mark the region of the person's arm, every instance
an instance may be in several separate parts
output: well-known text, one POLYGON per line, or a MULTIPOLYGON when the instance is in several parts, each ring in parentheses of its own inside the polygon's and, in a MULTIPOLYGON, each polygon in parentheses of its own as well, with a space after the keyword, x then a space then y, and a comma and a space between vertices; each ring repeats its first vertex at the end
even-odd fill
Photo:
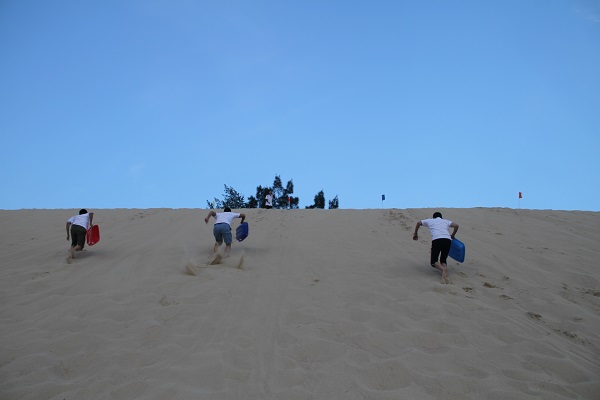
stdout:
POLYGON ((241 213, 240 212, 241 223, 243 223, 245 219, 245 214, 241 213))
POLYGON ((459 225, 453 222, 454 223, 451 223, 450 227, 451 227, 455 228, 453 229, 453 233, 451 234, 451 238, 454 239, 454 237, 457 232, 459 228, 459 225))
POLYGON ((422 227, 422 222, 420 221, 418 221, 415 227, 415 231, 413 235, 413 240, 418 240, 418 231, 420 227, 421 225, 422 227))
POLYGON ((89 226, 88 228, 92 226, 93 226, 93 218, 94 214, 95 213, 91 212, 89 214, 89 226))
POLYGON ((205 220, 205 223, 209 223, 208 222, 211 216, 214 217, 216 217, 216 212, 212 210, 211 210, 207 216, 204 220, 205 220))
POLYGON ((67 222, 66 225, 67 236, 67 240, 71 239, 70 238, 70 230, 71 222, 67 222))

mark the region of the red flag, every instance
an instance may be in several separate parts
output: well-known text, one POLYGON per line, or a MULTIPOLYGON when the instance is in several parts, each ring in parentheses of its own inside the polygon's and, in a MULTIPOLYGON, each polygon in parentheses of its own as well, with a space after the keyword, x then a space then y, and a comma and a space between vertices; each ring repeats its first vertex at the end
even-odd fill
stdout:
POLYGON ((523 198, 522 197, 522 192, 519 192, 519 199, 523 198))

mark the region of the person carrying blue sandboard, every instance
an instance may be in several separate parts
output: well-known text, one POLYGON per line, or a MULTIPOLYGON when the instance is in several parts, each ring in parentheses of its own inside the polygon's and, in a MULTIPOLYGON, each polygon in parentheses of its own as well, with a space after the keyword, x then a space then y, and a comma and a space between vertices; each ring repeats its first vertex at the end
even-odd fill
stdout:
POLYGON ((452 240, 459 229, 459 225, 451 221, 443 219, 441 212, 435 212, 431 218, 423 220, 417 222, 412 240, 418 240, 418 231, 421 225, 429 228, 432 237, 431 256, 430 263, 432 267, 442 271, 442 283, 449 283, 446 261, 451 247, 452 240), (452 234, 449 234, 449 229, 450 227, 454 228, 452 234))
POLYGON ((229 207, 225 207, 223 213, 218 213, 213 210, 211 210, 205 219, 205 223, 208 223, 210 217, 214 217, 216 221, 213 228, 213 233, 215 240, 214 248, 213 248, 215 255, 220 259, 218 253, 219 247, 224 241, 225 243, 224 257, 227 258, 231 250, 232 238, 231 229, 230 225, 235 218, 241 218, 241 222, 244 223, 245 218, 245 214, 232 212, 229 207))

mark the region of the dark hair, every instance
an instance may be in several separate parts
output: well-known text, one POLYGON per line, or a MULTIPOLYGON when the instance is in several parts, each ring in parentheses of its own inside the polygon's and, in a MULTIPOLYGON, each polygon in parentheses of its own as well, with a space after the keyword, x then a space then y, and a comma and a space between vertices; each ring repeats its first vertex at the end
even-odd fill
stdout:
POLYGON ((224 212, 231 212, 231 209, 229 207, 225 207, 224 210, 224 212))
POLYGON ((79 215, 86 214, 89 212, 85 209, 82 209, 79 211, 79 215))
POLYGON ((433 218, 442 218, 442 214, 440 212, 436 212, 433 214, 433 218))

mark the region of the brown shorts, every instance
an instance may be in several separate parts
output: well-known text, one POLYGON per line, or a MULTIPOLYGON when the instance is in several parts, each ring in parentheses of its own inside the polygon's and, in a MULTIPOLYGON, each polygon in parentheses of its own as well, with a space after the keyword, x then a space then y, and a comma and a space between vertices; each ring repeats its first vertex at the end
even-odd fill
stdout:
POLYGON ((87 230, 83 227, 79 225, 71 225, 70 232, 71 230, 72 247, 79 246, 83 249, 85 245, 85 242, 87 230))

